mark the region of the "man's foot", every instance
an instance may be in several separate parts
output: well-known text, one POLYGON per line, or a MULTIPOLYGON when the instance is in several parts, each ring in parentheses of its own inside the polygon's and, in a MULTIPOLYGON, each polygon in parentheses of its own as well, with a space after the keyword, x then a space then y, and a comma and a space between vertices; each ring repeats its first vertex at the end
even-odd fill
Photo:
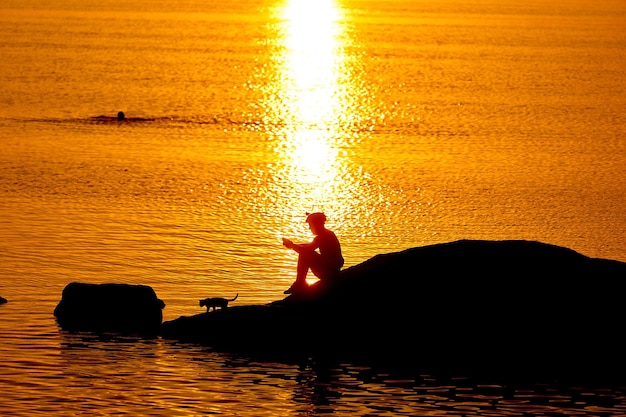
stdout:
POLYGON ((284 294, 291 294, 304 291, 308 285, 306 284, 296 284, 294 283, 290 288, 284 291, 284 294))

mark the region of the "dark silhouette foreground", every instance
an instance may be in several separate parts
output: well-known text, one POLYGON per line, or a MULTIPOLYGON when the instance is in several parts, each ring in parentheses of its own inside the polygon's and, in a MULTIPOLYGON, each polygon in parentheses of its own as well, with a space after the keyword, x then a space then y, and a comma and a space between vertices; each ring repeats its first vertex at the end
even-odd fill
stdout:
POLYGON ((315 283, 306 294, 296 294, 267 305, 234 307, 219 314, 184 317, 163 324, 161 334, 167 338, 199 342, 220 349, 270 357, 308 357, 396 364, 404 368, 458 372, 479 372, 536 376, 540 374, 574 377, 626 378, 625 344, 621 329, 626 316, 622 288, 626 274, 626 264, 615 261, 589 258, 565 248, 530 241, 458 241, 376 256, 365 262, 343 270, 335 280, 315 283))
POLYGON ((383 364, 423 372, 475 373, 505 376, 541 376, 577 379, 626 382, 626 345, 622 333, 626 307, 622 289, 626 273, 626 263, 587 257, 569 249, 530 241, 465 241, 411 248, 400 252, 378 255, 358 265, 344 269, 335 279, 319 281, 307 290, 266 305, 233 306, 227 309, 180 318, 162 323, 158 332, 163 338, 205 344, 213 349, 240 353, 261 359, 282 360, 315 359, 383 364))

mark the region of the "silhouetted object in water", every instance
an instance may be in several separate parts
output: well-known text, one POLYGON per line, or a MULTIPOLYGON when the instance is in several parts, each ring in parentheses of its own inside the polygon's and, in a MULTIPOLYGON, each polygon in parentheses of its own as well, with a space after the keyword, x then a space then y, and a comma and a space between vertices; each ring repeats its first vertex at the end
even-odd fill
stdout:
POLYGON ((315 237, 310 243, 300 244, 295 244, 290 239, 283 238, 283 245, 293 250, 299 254, 298 259, 296 280, 289 289, 285 291, 285 294, 296 293, 307 289, 306 277, 309 270, 317 277, 321 280, 329 279, 337 276, 344 262, 339 241, 334 232, 325 227, 326 217, 323 212, 310 213, 312 214, 307 213, 306 221, 309 225, 311 231, 315 237), (319 248, 319 252, 315 251, 319 248))
POLYGON ((222 309, 226 309, 228 307, 228 303, 234 301, 238 298, 238 293, 234 298, 228 299, 221 297, 211 297, 200 300, 199 303, 200 307, 206 307, 207 314, 212 309, 214 311, 218 308, 222 309))
POLYGON ((59 325, 66 330, 75 331, 113 332, 151 334, 157 333, 162 321, 162 310, 165 306, 164 302, 158 298, 151 287, 143 285, 115 284, 89 284, 74 282, 69 284, 64 288, 61 300, 55 309, 54 314, 59 325))
POLYGON ((4 304, 7 303, 7 300, 4 298, 0 296, 0 304, 4 304))
POLYGON ((119 111, 116 116, 112 116, 100 115, 92 118, 92 120, 95 120, 99 122, 111 123, 116 122, 137 122, 152 121, 156 120, 152 118, 130 117, 127 117, 123 111, 119 111))

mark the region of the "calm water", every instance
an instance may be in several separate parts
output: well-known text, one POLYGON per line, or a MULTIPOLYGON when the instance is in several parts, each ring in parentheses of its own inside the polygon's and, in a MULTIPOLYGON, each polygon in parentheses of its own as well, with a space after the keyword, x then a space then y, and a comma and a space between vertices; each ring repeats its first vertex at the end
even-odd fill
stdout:
POLYGON ((331 1, 279 0, 161 2, 148 0, 104 0, 91 5, 79 0, 3 0, 0 12, 0 294, 10 302, 0 307, 0 414, 5 415, 293 415, 625 415, 626 401, 623 387, 572 387, 544 381, 522 386, 433 375, 397 373, 355 364, 265 363, 162 340, 139 340, 65 334, 58 329, 52 313, 64 286, 71 281, 149 284, 166 303, 165 320, 202 312, 196 300, 209 296, 239 296, 234 306, 279 300, 293 279, 296 258, 280 245, 280 238, 310 239, 303 212, 323 209, 343 245, 347 267, 380 253, 460 239, 531 239, 569 247, 586 255, 626 261, 626 4, 620 0, 331 1), (119 123, 114 117, 121 109, 129 119, 119 123))

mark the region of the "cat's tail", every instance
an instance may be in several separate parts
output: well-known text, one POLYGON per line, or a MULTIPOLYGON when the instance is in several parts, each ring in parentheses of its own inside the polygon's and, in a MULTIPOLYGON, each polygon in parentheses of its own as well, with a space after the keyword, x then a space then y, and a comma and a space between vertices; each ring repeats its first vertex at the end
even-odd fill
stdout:
POLYGON ((238 292, 235 297, 229 300, 229 302, 235 301, 238 297, 238 292))

